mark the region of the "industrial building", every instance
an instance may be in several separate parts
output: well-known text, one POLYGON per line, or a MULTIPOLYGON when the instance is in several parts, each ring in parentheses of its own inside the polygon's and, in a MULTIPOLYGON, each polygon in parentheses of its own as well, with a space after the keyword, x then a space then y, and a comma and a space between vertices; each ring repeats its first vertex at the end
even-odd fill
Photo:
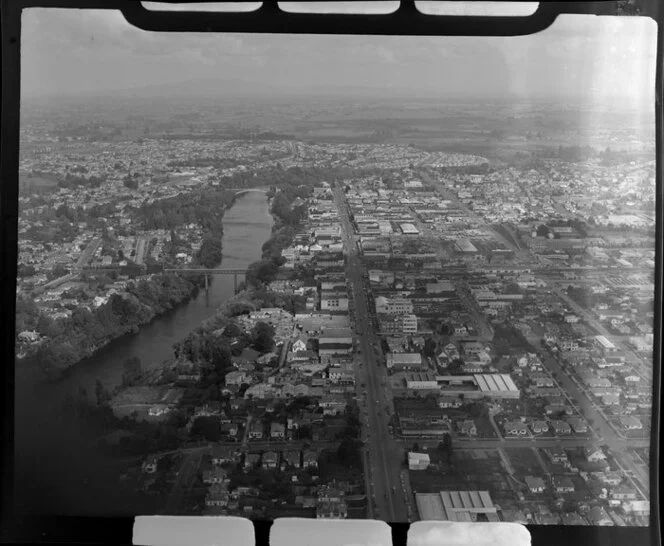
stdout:
POLYGON ((436 379, 443 395, 457 397, 462 395, 466 398, 471 399, 485 398, 502 399, 518 399, 520 396, 520 392, 511 377, 507 374, 476 374, 472 375, 451 375, 437 376, 436 379))
POLYGON ((404 224, 400 224, 400 228, 403 234, 406 235, 417 235, 420 233, 418 229, 411 223, 402 223, 404 224))
POLYGON ((463 253, 470 254, 474 254, 478 253, 478 249, 467 239, 459 239, 456 243, 456 247, 458 251, 463 253))
POLYGON ((416 493, 416 500, 420 521, 447 521, 472 522, 484 520, 490 522, 498 522, 499 518, 494 504, 488 491, 442 491, 438 493, 416 493))

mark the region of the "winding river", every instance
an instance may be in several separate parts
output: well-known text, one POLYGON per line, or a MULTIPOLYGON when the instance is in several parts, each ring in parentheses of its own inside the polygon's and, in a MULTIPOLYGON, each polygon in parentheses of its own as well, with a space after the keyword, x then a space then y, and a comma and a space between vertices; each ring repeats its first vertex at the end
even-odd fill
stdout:
MULTIPOLYGON (((110 390, 121 383, 124 363, 128 358, 138 357, 144 370, 157 367, 173 356, 172 346, 214 314, 217 308, 234 294, 234 276, 215 276, 208 292, 201 290, 187 303, 155 319, 138 333, 115 341, 90 358, 74 366, 63 380, 44 385, 17 378, 15 423, 16 465, 17 474, 27 479, 16 483, 27 511, 44 510, 51 513, 54 507, 66 513, 94 513, 104 505, 103 513, 108 512, 110 499, 98 499, 99 505, 89 504, 79 487, 94 483, 94 478, 85 478, 86 473, 94 474, 95 463, 90 460, 91 447, 81 445, 79 433, 68 423, 63 423, 59 411, 64 396, 69 393, 75 395, 81 386, 93 395, 97 378, 110 390), (29 494, 28 488, 33 489, 34 495, 29 494)), ((252 191, 238 196, 235 204, 226 213, 223 220, 224 227, 222 268, 241 269, 260 258, 262 244, 269 239, 273 223, 265 193, 252 191)))

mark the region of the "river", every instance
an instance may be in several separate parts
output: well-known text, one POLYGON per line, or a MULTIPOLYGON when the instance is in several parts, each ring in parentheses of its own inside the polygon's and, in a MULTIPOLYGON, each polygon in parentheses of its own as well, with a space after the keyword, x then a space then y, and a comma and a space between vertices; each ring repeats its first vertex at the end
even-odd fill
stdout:
MULTIPOLYGON (((95 464, 89 459, 96 456, 89 447, 83 444, 79 434, 70 423, 62 423, 60 408, 65 395, 69 393, 75 395, 82 386, 92 396, 97 378, 110 390, 121 384, 125 361, 132 357, 138 357, 144 370, 157 367, 173 356, 172 346, 214 314, 217 308, 234 294, 234 276, 215 276, 208 292, 201 290, 190 301, 155 319, 138 333, 112 342, 92 357, 74 366, 63 380, 48 384, 35 384, 17 375, 15 420, 16 472, 25 479, 17 481, 17 493, 24 493, 22 503, 27 511, 60 509, 65 513, 96 513, 95 506, 89 504, 74 483, 92 484, 95 471, 95 464), (29 486, 33 494, 26 492, 29 486), (49 494, 43 492, 48 486, 49 494), (37 495, 41 500, 35 504, 37 495)), ((266 194, 259 192, 249 192, 239 195, 235 204, 224 215, 222 268, 241 269, 261 258, 261 245, 270 238, 273 220, 269 212, 266 194)), ((109 492, 110 497, 105 501, 98 500, 107 512, 111 496, 109 492)))

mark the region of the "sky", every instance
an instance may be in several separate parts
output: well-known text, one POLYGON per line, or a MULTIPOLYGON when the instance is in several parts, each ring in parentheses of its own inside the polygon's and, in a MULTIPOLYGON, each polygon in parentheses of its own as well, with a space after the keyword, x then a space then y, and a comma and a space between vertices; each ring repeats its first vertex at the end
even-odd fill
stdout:
POLYGON ((22 52, 22 89, 24 96, 94 94, 117 90, 176 84, 194 85, 200 80, 247 82, 273 90, 312 89, 333 94, 351 86, 370 89, 382 94, 423 96, 464 95, 520 96, 613 97, 634 104, 654 96, 656 48, 656 24, 647 18, 564 15, 542 33, 521 37, 396 37, 309 35, 282 35, 154 33, 133 28, 118 11, 100 10, 30 9, 23 13, 22 52))

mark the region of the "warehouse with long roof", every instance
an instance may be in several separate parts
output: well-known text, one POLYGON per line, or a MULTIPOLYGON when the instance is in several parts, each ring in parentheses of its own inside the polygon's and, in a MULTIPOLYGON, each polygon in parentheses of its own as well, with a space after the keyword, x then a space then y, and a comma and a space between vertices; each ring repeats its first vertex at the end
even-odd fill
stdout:
POLYGON ((488 491, 441 491, 437 493, 416 493, 416 503, 421 521, 446 521, 473 522, 484 518, 490 522, 499 522, 497 510, 488 491))

